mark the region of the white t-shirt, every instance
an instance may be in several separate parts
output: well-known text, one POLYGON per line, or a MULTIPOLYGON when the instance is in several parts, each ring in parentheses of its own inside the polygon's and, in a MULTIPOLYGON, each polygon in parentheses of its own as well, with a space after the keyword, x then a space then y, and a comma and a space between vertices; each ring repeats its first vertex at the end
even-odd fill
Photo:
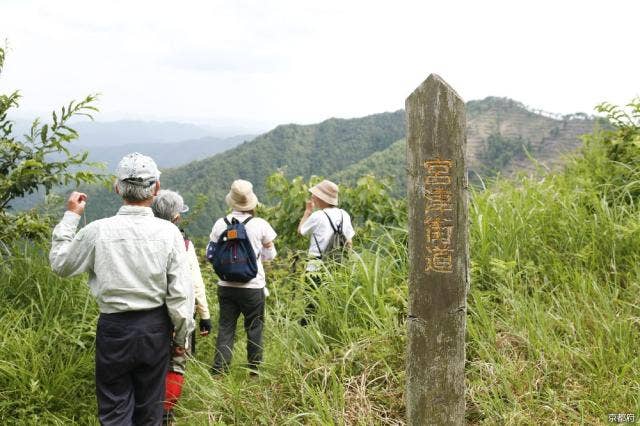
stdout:
MULTIPOLYGON (((246 231, 255 254, 258 256, 258 272, 256 277, 246 283, 231 282, 220 280, 217 284, 221 286, 244 288, 254 288, 258 289, 266 286, 265 274, 260 255, 263 245, 273 241, 277 236, 276 232, 266 220, 254 216, 245 226, 246 231)), ((215 222, 210 235, 210 241, 217 242, 221 234, 226 230, 227 226, 222 217, 215 222)), ((230 222, 233 217, 242 222, 248 218, 251 214, 234 211, 226 217, 230 222)))
POLYGON ((321 256, 317 246, 324 252, 334 232, 327 216, 328 215, 336 229, 342 222, 342 230, 345 237, 351 241, 355 233, 351 221, 350 215, 345 211, 335 207, 314 211, 302 225, 300 231, 302 235, 310 235, 309 255, 315 258, 321 256))

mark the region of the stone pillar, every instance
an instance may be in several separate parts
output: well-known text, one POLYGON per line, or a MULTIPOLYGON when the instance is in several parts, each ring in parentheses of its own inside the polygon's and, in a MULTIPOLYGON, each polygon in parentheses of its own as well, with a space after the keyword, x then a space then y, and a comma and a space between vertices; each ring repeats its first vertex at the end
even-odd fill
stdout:
POLYGON ((409 302, 406 405, 409 425, 444 424, 462 425, 465 420, 465 349, 466 297, 469 285, 468 226, 468 186, 465 156, 466 144, 466 121, 464 100, 444 81, 434 73, 406 99, 409 233, 409 302))

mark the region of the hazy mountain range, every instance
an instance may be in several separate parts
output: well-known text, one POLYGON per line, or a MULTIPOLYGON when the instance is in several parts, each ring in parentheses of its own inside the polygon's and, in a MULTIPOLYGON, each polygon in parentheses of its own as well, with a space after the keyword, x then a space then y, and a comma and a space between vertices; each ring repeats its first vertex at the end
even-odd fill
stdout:
MULTIPOLYGON (((124 121, 102 122, 85 121, 72 123, 71 127, 78 131, 80 136, 68 146, 72 153, 89 152, 88 161, 104 163, 107 172, 112 173, 121 157, 131 152, 141 152, 153 157, 161 169, 180 166, 195 160, 209 157, 234 147, 239 144, 253 139, 256 135, 241 135, 229 137, 216 137, 209 128, 187 123, 167 122, 124 121)), ((32 207, 43 199, 43 194, 37 193, 12 202, 11 206, 18 210, 32 207)), ((14 135, 22 135, 29 132, 31 123, 23 120, 16 120, 13 131, 14 135)), ((50 158, 56 158, 55 154, 50 158)))
MULTIPOLYGON (((160 167, 166 168, 179 166, 197 159, 205 158, 234 147, 243 142, 253 139, 255 135, 238 135, 230 137, 218 136, 213 130, 206 127, 188 123, 151 121, 122 120, 109 122, 87 121, 71 123, 71 127, 78 131, 80 137, 68 146, 72 153, 89 151, 89 161, 106 163, 107 170, 113 171, 120 158, 127 153, 136 151, 152 155, 160 167)), ((14 134, 21 135, 29 132, 31 123, 23 120, 17 120, 14 125, 14 134)))

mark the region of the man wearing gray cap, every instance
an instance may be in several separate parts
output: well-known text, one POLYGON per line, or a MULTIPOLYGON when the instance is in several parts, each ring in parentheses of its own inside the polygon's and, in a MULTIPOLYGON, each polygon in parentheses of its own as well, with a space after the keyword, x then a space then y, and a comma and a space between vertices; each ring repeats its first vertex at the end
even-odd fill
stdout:
POLYGON ((160 187, 159 179, 160 173, 153 159, 138 153, 133 153, 122 158, 117 168, 115 190, 123 199, 123 205, 115 216, 92 222, 76 233, 76 229, 85 208, 87 195, 73 191, 68 200, 63 220, 53 229, 52 246, 49 257, 52 270, 63 277, 88 272, 90 290, 97 300, 100 312, 96 336, 96 390, 100 424, 107 425, 160 424, 162 420, 165 379, 169 363, 172 328, 174 332, 174 354, 183 354, 188 334, 193 330, 193 305, 189 303, 190 288, 184 241, 177 227, 170 222, 154 217, 150 206, 160 187))

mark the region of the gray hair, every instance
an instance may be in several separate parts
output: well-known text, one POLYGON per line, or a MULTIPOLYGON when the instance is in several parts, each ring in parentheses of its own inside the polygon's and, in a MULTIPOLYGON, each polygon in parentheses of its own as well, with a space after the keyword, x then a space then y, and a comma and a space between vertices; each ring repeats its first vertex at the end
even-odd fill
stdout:
POLYGON ((184 200, 177 192, 169 190, 160 190, 156 197, 154 199, 151 208, 156 217, 170 221, 174 220, 178 214, 182 213, 184 206, 184 200))
POLYGON ((118 191, 119 195, 125 200, 131 202, 138 202, 145 201, 149 199, 153 198, 154 191, 155 187, 155 182, 148 186, 144 186, 123 180, 117 180, 116 184, 118 191))

